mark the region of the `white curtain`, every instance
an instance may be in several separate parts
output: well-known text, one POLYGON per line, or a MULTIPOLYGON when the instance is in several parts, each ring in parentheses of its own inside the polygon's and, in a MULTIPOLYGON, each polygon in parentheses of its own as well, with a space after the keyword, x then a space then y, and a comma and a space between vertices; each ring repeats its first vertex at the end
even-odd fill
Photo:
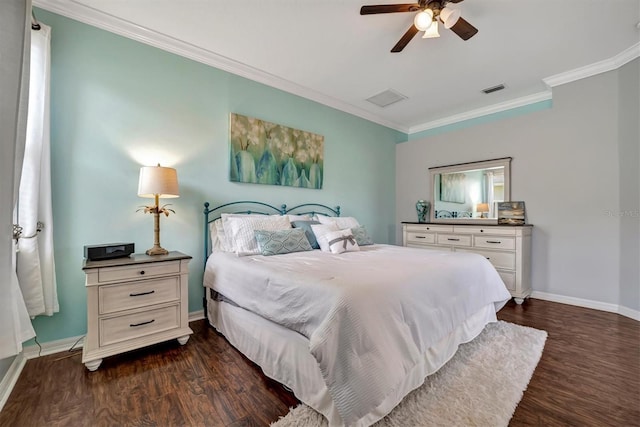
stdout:
POLYGON ((494 172, 488 171, 485 172, 486 178, 486 199, 489 206, 489 211, 488 218, 496 218, 496 207, 494 197, 495 199, 494 188, 494 172))
POLYGON ((25 134, 27 115, 29 76, 30 28, 30 18, 31 4, 30 0, 1 0, 0 5, 0 26, 2 33, 0 40, 0 93, 0 149, 0 360, 18 354, 22 349, 22 343, 35 336, 21 293, 16 276, 15 255, 15 242, 13 238, 14 208, 17 197, 25 140, 25 134))
POLYGON ((17 273, 20 286, 28 312, 31 317, 42 314, 49 315, 59 311, 56 286, 54 254, 53 249, 53 226, 51 194, 49 111, 50 51, 51 28, 40 22, 40 29, 31 31, 31 50, 29 102, 24 159, 22 170, 18 203, 18 224, 23 228, 21 237, 18 242, 17 273))

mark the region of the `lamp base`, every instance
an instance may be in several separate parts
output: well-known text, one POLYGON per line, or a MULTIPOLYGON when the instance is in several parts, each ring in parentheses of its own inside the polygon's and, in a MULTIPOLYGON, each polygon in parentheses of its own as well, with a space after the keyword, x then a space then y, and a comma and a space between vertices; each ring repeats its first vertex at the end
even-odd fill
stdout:
POLYGON ((146 254, 151 256, 160 255, 166 255, 170 252, 169 251, 159 246, 155 246, 152 248, 147 250, 146 253, 146 254))

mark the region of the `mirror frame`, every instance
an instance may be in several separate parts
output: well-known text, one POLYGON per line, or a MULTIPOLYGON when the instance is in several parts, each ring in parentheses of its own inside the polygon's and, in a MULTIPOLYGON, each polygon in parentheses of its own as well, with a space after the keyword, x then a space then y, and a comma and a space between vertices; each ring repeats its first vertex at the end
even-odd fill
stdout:
POLYGON ((504 201, 511 201, 511 186, 510 182, 511 178, 511 157, 505 157, 496 159, 434 167, 429 168, 431 189, 431 198, 430 223, 459 224, 497 224, 497 218, 435 218, 435 177, 440 174, 447 173, 459 173, 472 170, 500 167, 504 167, 504 201))

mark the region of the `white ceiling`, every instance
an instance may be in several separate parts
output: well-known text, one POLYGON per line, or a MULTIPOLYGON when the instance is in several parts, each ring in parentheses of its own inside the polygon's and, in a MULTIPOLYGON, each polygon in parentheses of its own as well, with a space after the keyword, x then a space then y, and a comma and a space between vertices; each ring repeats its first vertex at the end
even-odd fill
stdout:
POLYGON ((389 53, 391 49, 413 22, 414 13, 407 13, 361 16, 358 11, 363 4, 388 4, 394 1, 344 0, 135 0, 34 0, 34 5, 131 37, 306 97, 405 132, 417 132, 452 116, 502 103, 512 105, 548 98, 550 91, 544 79, 614 58, 630 48, 636 58, 640 39, 640 0, 466 0, 453 6, 461 9, 464 18, 480 30, 478 34, 466 42, 441 26, 439 39, 422 39, 420 32, 401 53, 389 53), (385 108, 368 103, 365 99, 390 88, 409 98, 385 108), (486 95, 480 90, 502 83, 506 84, 506 90, 486 95))

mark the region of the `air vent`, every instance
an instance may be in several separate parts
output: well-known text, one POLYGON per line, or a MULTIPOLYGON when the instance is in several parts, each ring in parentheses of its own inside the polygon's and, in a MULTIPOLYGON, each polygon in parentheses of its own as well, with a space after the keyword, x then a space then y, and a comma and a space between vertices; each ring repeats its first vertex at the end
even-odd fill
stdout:
POLYGON ((407 97, 391 89, 384 91, 373 96, 366 100, 378 106, 383 108, 400 101, 407 99, 407 97))
POLYGON ((504 84, 500 84, 495 86, 483 89, 482 92, 485 92, 483 93, 488 94, 505 89, 505 85, 504 84))

